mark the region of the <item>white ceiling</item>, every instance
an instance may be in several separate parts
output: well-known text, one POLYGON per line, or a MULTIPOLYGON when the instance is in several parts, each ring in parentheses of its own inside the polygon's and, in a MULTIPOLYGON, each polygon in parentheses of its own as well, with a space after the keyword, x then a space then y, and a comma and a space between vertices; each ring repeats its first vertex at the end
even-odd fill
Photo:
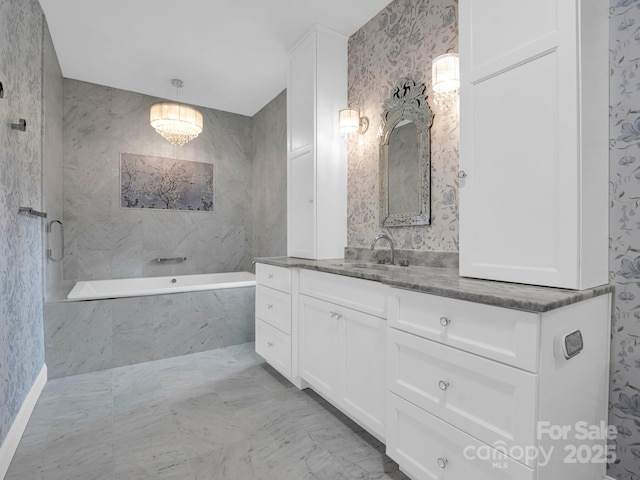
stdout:
POLYGON ((350 36, 388 4, 390 0, 60 0, 39 0, 48 23, 64 77, 132 91, 163 98, 176 99, 176 89, 171 87, 171 78, 183 79, 185 87, 180 90, 180 100, 187 103, 252 116, 285 88, 288 52, 298 39, 316 23, 350 36))

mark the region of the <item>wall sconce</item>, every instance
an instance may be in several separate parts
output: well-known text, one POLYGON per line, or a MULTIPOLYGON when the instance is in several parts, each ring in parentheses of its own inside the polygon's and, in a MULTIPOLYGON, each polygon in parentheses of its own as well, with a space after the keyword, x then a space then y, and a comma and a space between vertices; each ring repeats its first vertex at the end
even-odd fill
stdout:
POLYGON ((449 53, 438 56, 432 61, 432 86, 434 93, 434 102, 439 106, 446 110, 456 103, 458 92, 460 86, 459 63, 459 58, 457 53, 449 53))
MULTIPOLYGON (((191 106, 175 102, 157 102, 152 105, 150 111, 150 123, 153 128, 168 141, 174 145, 181 146, 195 138, 203 131, 203 116, 201 112, 191 106)), ((178 89, 183 87, 183 82, 178 79, 173 79, 172 84, 176 89, 176 97, 178 97, 178 89)))
POLYGON ((361 117, 359 109, 355 107, 348 107, 339 111, 339 128, 342 133, 352 133, 356 132, 362 134, 367 131, 369 124, 368 118, 364 116, 361 117))

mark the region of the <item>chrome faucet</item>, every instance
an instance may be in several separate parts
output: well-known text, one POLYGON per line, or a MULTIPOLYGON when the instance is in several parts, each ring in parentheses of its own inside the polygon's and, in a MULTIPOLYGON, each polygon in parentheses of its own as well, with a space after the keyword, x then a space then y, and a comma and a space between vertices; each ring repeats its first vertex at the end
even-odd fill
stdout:
POLYGON ((381 233, 372 241, 370 248, 372 250, 374 250, 375 246, 378 241, 382 239, 386 239, 389 243, 391 252, 391 257, 390 264, 393 265, 395 264, 394 259, 394 242, 387 234, 381 233))

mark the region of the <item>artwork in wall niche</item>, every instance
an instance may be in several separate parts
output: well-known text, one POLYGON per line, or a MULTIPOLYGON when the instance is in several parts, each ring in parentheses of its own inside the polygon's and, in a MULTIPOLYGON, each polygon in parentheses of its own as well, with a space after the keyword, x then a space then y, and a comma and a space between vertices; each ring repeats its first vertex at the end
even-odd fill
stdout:
POLYGON ((214 202, 213 195, 213 165, 207 163, 133 154, 122 153, 120 157, 120 200, 122 208, 142 208, 168 210, 197 211, 212 211, 214 202))

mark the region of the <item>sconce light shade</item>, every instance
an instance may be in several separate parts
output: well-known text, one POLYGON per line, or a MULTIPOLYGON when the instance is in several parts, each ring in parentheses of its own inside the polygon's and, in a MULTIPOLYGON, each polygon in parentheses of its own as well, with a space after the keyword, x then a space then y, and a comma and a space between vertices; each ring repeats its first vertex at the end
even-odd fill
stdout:
POLYGON ((458 91, 460 86, 459 63, 458 53, 448 53, 439 56, 434 59, 432 65, 432 86, 434 94, 434 102, 439 106, 442 111, 452 110, 455 105, 457 111, 458 95, 458 91))
MULTIPOLYGON (((150 123, 153 128, 168 141, 174 145, 181 146, 197 137, 203 130, 203 116, 200 111, 190 106, 176 102, 167 101, 154 103, 151 107, 150 112, 150 123)), ((173 79, 172 84, 176 89, 176 96, 179 89, 183 86, 183 82, 178 79, 173 79)))
POLYGON ((367 131, 369 123, 367 117, 360 117, 360 110, 354 107, 348 107, 339 111, 339 128, 342 133, 352 133, 357 132, 361 134, 367 131))
POLYGON ((459 58, 457 53, 448 53, 439 56, 434 59, 432 65, 432 85, 433 91, 437 93, 458 90, 460 85, 459 66, 459 58))

